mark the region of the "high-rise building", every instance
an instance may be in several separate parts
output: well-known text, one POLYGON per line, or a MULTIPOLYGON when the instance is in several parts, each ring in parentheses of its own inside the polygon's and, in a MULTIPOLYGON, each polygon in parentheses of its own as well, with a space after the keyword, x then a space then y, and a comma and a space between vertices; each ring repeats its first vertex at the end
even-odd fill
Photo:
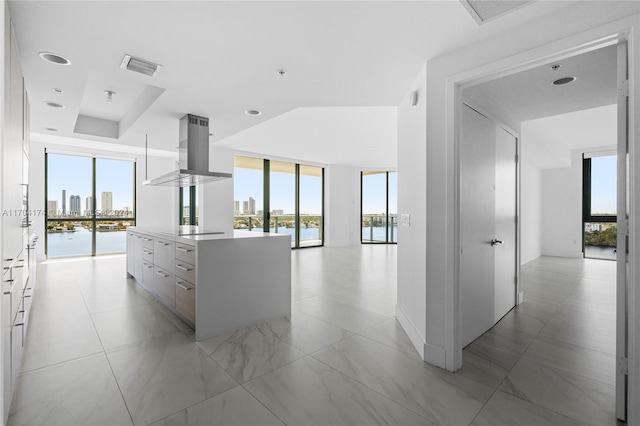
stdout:
POLYGON ((234 200, 234 216, 236 216, 240 215, 240 201, 238 200, 234 200))
POLYGON ((78 195, 71 195, 70 198, 69 214, 72 216, 79 216, 81 213, 81 197, 78 195))
POLYGON ((47 213, 49 217, 57 217, 59 213, 58 210, 58 201, 56 200, 48 200, 48 213, 47 213))
POLYGON ((251 197, 249 197, 248 204, 249 210, 249 214, 254 215, 256 214, 255 203, 255 199, 251 197))
POLYGON ((101 203, 101 207, 102 215, 111 215, 112 213, 113 206, 112 205, 112 192, 102 192, 101 195, 102 198, 101 203))
POLYGON ((247 215, 248 213, 249 215, 249 202, 247 201, 243 201, 243 214, 247 215))
POLYGON ((92 216, 93 206, 93 197, 90 195, 86 197, 85 215, 88 216, 92 216))
POLYGON ((62 214, 63 216, 66 215, 66 190, 63 189, 62 192, 62 214))

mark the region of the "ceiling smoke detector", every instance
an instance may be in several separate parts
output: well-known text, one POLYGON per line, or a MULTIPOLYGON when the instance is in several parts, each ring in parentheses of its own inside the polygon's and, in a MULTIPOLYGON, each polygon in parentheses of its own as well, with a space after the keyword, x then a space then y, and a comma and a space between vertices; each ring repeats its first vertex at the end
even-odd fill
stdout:
POLYGON ((245 114, 252 116, 256 116, 261 114, 261 112, 257 110, 250 109, 245 111, 245 114))
POLYGON ((155 76, 163 66, 126 54, 125 55, 120 66, 123 70, 124 69, 140 73, 149 76, 155 76))
POLYGON ((38 54, 40 58, 48 62, 58 65, 70 65, 71 63, 68 59, 60 55, 48 52, 41 52, 38 54))

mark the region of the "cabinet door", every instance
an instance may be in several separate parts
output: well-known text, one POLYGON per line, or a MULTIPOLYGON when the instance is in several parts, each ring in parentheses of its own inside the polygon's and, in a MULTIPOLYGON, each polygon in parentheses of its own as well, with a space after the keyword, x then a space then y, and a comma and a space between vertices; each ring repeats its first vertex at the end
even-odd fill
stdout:
POLYGON ((157 296, 168 306, 175 309, 175 277, 170 273, 160 268, 156 267, 154 269, 154 286, 157 296))
POLYGON ((187 319, 195 325, 195 299, 196 287, 184 280, 177 277, 175 287, 175 309, 187 319))
POLYGON ((142 280, 143 276, 143 268, 142 245, 142 235, 136 235, 134 246, 134 275, 138 281, 142 280))
POLYGON ((127 245, 126 249, 127 253, 126 252, 127 258, 127 273, 132 276, 135 276, 135 235, 129 232, 127 234, 127 245))
POLYGON ((152 293, 156 293, 154 282, 154 264, 147 262, 143 262, 142 280, 140 281, 144 288, 148 291, 152 293))

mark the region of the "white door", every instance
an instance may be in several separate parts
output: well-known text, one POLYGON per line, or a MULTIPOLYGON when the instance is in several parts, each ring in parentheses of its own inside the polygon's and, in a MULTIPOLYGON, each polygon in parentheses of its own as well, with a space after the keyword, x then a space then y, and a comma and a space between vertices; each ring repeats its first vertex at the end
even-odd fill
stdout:
POLYGON ((620 43, 618 47, 618 62, 617 66, 618 76, 618 119, 617 179, 617 267, 616 274, 617 278, 616 343, 616 356, 617 360, 616 377, 616 417, 625 422, 627 413, 628 363, 627 287, 629 270, 628 259, 628 191, 628 91, 627 43, 620 43))
POLYGON ((495 295, 494 324, 498 321, 515 306, 516 298, 516 284, 517 224, 516 220, 517 210, 517 138, 504 129, 498 126, 496 130, 495 169, 495 237, 503 243, 494 246, 495 264, 495 295))
POLYGON ((461 325, 462 347, 466 346, 489 329, 510 309, 515 305, 515 298, 516 214, 516 139, 492 121, 465 104, 463 108, 460 151, 460 216, 461 222, 460 289, 461 325))

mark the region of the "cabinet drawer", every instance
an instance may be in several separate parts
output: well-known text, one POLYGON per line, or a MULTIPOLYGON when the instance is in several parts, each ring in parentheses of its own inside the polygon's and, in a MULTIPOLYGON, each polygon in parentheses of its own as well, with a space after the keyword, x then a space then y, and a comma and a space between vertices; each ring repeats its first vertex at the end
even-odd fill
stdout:
POLYGON ((195 265, 195 246, 180 243, 176 243, 175 252, 175 258, 188 263, 195 265))
POLYGON ((189 283, 178 278, 175 283, 175 309, 187 319, 195 325, 195 297, 196 287, 190 283, 189 283))
POLYGON ((175 277, 170 273, 160 268, 156 267, 154 269, 154 288, 157 296, 163 300, 166 305, 172 308, 175 308, 175 277))
POLYGON ((147 262, 152 263, 154 263, 154 255, 153 248, 142 247, 142 259, 147 262))
POLYGON ((150 292, 155 293, 154 280, 154 265, 149 262, 142 262, 142 278, 141 282, 142 286, 150 292))
POLYGON ((154 239, 154 246, 153 250, 154 254, 154 264, 160 268, 166 271, 173 273, 173 270, 175 262, 175 243, 171 241, 164 240, 158 239, 154 239))
POLYGON ((175 265, 175 275, 191 283, 195 283, 195 266, 186 262, 181 261, 176 258, 175 265))
POLYGON ((142 247, 153 249, 154 247, 154 239, 146 235, 141 235, 141 243, 142 247))

